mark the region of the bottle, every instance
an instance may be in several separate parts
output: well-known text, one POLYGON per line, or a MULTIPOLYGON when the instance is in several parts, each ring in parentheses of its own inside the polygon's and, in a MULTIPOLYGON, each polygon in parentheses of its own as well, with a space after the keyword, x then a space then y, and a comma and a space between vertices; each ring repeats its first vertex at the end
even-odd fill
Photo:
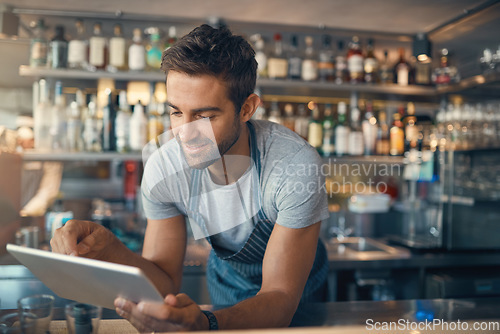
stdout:
POLYGON ((307 140, 308 134, 309 120, 307 116, 307 113, 305 105, 301 104, 298 107, 298 115, 295 120, 295 123, 294 128, 296 133, 300 136, 306 140, 307 140))
POLYGON ((334 81, 335 73, 334 60, 334 56, 331 47, 331 37, 328 35, 322 35, 322 48, 319 53, 318 60, 318 72, 319 80, 325 82, 330 82, 334 81))
POLYGON ((406 86, 413 83, 412 76, 412 70, 409 63, 405 59, 405 48, 399 48, 399 59, 395 66, 393 70, 394 82, 395 83, 402 86, 406 86))
POLYGON ((283 52, 282 39, 281 34, 277 33, 274 36, 274 51, 272 55, 268 59, 268 74, 269 78, 274 79, 286 79, 288 72, 288 60, 284 57, 283 52))
POLYGON ((134 111, 130 119, 130 140, 129 145, 132 151, 141 151, 147 143, 147 125, 148 121, 144 113, 144 108, 140 101, 134 106, 134 111))
POLYGON ((372 38, 368 39, 367 50, 366 56, 364 60, 364 81, 368 83, 378 83, 378 62, 375 56, 374 51, 374 42, 372 38))
POLYGON ((318 78, 318 64, 316 56, 315 56, 313 44, 314 40, 311 36, 305 36, 305 42, 306 46, 304 58, 302 62, 301 79, 305 81, 316 81, 318 78))
POLYGON ((372 103, 368 102, 366 104, 366 110, 365 117, 362 123, 362 129, 364 141, 364 155, 372 155, 376 153, 376 143, 378 131, 377 121, 373 113, 373 108, 372 103))
POLYGON ((119 94, 119 109, 116 116, 115 123, 116 145, 116 151, 122 153, 128 152, 130 150, 129 143, 129 134, 130 116, 131 118, 130 109, 127 100, 127 94, 125 90, 122 90, 119 94))
POLYGON ((113 97, 111 89, 107 88, 105 93, 108 97, 108 101, 107 105, 103 109, 103 118, 102 141, 102 151, 115 152, 116 150, 116 131, 115 127, 116 115, 116 108, 114 104, 113 97))
POLYGON ((376 152, 377 155, 389 155, 390 151, 389 128, 387 122, 386 114, 384 111, 380 111, 378 118, 379 118, 379 122, 380 126, 379 126, 377 131, 376 152))
POLYGON ((292 35, 290 43, 290 50, 288 60, 288 66, 289 64, 288 73, 288 77, 293 80, 300 80, 302 76, 302 58, 300 57, 298 45, 298 39, 296 35, 292 35))
POLYGON ((155 141, 163 132, 163 123, 160 116, 158 112, 158 104, 153 96, 148 107, 148 141, 155 141))
POLYGON ((101 128, 102 130, 101 122, 98 117, 97 105, 96 104, 97 96, 93 95, 84 113, 84 120, 83 137, 84 147, 85 151, 90 152, 98 152, 102 151, 101 136, 101 128))
POLYGON ((359 38, 357 36, 353 36, 351 41, 349 45, 347 56, 347 65, 351 84, 352 83, 358 83, 363 82, 363 57, 361 49, 359 42, 359 38))
POLYGON ((345 56, 344 46, 344 42, 340 40, 337 45, 337 54, 335 58, 335 83, 338 84, 342 84, 348 82, 348 73, 347 60, 345 56))
POLYGON ((156 71, 161 68, 162 54, 162 50, 160 46, 160 33, 158 28, 155 27, 150 29, 151 33, 150 38, 150 44, 146 48, 146 57, 147 69, 150 71, 156 71))
POLYGON ((322 123, 320 117, 320 111, 318 105, 315 103, 313 103, 311 117, 309 122, 308 131, 308 135, 307 139, 310 145, 315 148, 319 153, 322 145, 323 136, 323 132, 322 123))
POLYGON ((49 47, 50 60, 50 64, 49 64, 51 68, 67 68, 68 46, 68 42, 64 36, 64 26, 58 24, 55 28, 55 35, 50 42, 49 47))
POLYGON ((283 121, 283 125, 293 131, 295 131, 295 125, 296 117, 295 117, 293 108, 292 104, 288 103, 284 106, 284 108, 285 116, 283 121))
POLYGON ((111 72, 114 72, 127 70, 127 63, 126 56, 127 52, 126 45, 126 41, 123 35, 122 30, 122 26, 119 24, 115 24, 114 29, 114 35, 109 41, 109 64, 106 69, 111 72))
POLYGON ((55 85, 54 104, 51 111, 51 124, 50 133, 52 148, 53 151, 65 151, 67 147, 67 143, 66 139, 67 133, 67 116, 65 96, 62 93, 62 85, 61 81, 57 81, 55 85))
POLYGON ((106 68, 107 64, 108 53, 107 48, 107 39, 102 35, 101 24, 99 23, 95 23, 93 29, 94 34, 89 40, 89 70, 93 71, 98 70, 102 70, 106 68))
POLYGON ((419 131, 417 125, 417 119, 415 115, 415 106, 413 102, 409 102, 407 106, 407 115, 402 120, 404 126, 405 140, 405 151, 408 151, 413 148, 417 148, 419 139, 419 131))
POLYGON ((393 83, 393 76, 392 67, 388 59, 388 51, 384 49, 384 58, 381 64, 380 63, 379 74, 379 81, 382 85, 383 84, 393 83))
POLYGON ((257 64, 257 73, 258 77, 262 78, 266 78, 267 76, 267 55, 265 54, 264 49, 265 45, 264 40, 260 34, 256 34, 251 37, 251 40, 253 40, 255 49, 255 57, 257 64))
POLYGON ((346 103, 342 101, 338 103, 338 119, 337 124, 335 128, 335 152, 337 156, 342 156, 348 154, 348 150, 349 136, 350 131, 349 127, 347 123, 346 114, 346 103))
POLYGON ((77 33, 75 38, 69 41, 68 46, 68 67, 72 69, 87 69, 88 63, 87 59, 88 49, 88 42, 85 36, 85 31, 84 26, 82 20, 76 20, 75 25, 77 33))
POLYGON ((283 120, 281 116, 281 112, 278 105, 278 101, 275 100, 271 102, 270 114, 269 112, 269 114, 268 121, 273 122, 279 124, 283 124, 283 120))
POLYGON ((333 117, 333 113, 331 104, 325 104, 324 118, 322 123, 323 133, 323 137, 321 151, 323 156, 328 157, 332 156, 335 152, 335 134, 334 130, 335 126, 335 122, 333 117))
POLYGON ((47 83, 45 79, 41 79, 39 82, 39 90, 40 92, 39 101, 34 110, 33 116, 34 126, 34 148, 38 151, 49 151, 51 148, 51 139, 50 135, 51 121, 50 115, 52 107, 49 98, 49 93, 47 83))
POLYGON ((84 96, 82 90, 77 90, 76 95, 76 100, 71 102, 68 109, 67 122, 67 136, 68 150, 71 152, 78 152, 83 149, 82 134, 82 105, 84 102, 84 96))
POLYGON ((401 121, 401 117, 400 113, 394 113, 393 118, 393 124, 390 129, 390 150, 389 152, 391 156, 399 156, 404 154, 404 135, 403 124, 401 121))
POLYGON ((358 108, 356 99, 352 98, 351 101, 351 125, 348 142, 348 154, 358 156, 363 155, 364 151, 364 141, 363 134, 361 126, 360 113, 361 115, 359 108, 358 108))
POLYGON ((450 66, 448 58, 449 54, 448 49, 445 48, 440 51, 440 66, 433 71, 432 78, 432 82, 437 85, 442 85, 452 83, 456 83, 460 81, 460 76, 456 68, 457 67, 450 66))
POLYGON ((128 66, 130 70, 135 71, 143 71, 146 66, 146 51, 144 46, 142 42, 142 31, 138 28, 133 29, 133 44, 129 46, 128 62, 128 66))
POLYGON ((167 41, 166 41, 164 50, 166 50, 172 46, 173 44, 177 42, 177 38, 176 27, 174 26, 170 26, 168 32, 168 36, 167 41))
POLYGON ((34 29, 34 36, 31 41, 30 50, 30 67, 47 67, 48 46, 48 42, 45 36, 45 32, 47 28, 43 19, 38 19, 37 23, 34 29))

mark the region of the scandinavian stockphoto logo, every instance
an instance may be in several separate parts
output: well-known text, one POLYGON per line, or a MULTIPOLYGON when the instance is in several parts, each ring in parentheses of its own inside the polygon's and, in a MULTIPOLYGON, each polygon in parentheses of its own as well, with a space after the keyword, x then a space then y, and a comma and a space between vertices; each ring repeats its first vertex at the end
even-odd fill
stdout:
POLYGON ((142 153, 145 167, 143 191, 153 200, 162 204, 166 207, 174 207, 186 215, 195 239, 205 238, 231 229, 247 222, 258 213, 261 207, 260 187, 258 185, 258 174, 252 159, 246 156, 226 155, 222 159, 219 150, 227 143, 217 143, 210 121, 206 119, 200 119, 183 125, 166 132, 145 146, 142 153))

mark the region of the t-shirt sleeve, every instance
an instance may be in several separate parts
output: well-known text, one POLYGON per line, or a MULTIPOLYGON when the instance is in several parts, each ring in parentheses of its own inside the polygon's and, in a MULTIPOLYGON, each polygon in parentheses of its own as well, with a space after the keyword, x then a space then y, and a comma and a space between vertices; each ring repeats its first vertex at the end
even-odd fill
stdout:
POLYGON ((285 159, 275 165, 273 172, 273 176, 277 178, 275 204, 278 212, 276 223, 284 227, 297 228, 303 228, 328 218, 329 214, 328 212, 327 197, 325 185, 325 177, 322 172, 322 162, 318 153, 311 147, 307 145, 301 148, 296 154, 289 159, 285 159))

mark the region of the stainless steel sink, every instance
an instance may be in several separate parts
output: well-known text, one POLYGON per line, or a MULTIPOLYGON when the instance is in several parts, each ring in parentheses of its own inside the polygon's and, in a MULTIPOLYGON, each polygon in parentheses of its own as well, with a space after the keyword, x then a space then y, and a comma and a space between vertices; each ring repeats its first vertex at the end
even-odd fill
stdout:
POLYGON ((331 239, 326 245, 328 250, 329 258, 339 260, 343 259, 358 260, 375 260, 390 259, 407 258, 411 255, 408 250, 403 248, 390 246, 382 242, 370 238, 360 237, 348 237, 341 239, 331 239))

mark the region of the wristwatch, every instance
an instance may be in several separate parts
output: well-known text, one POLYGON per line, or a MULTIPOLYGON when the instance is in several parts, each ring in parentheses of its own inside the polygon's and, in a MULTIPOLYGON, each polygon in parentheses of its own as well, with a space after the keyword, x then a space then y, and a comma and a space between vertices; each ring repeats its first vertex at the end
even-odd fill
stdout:
POLYGON ((218 323, 217 319, 213 313, 209 311, 203 310, 202 311, 202 312, 207 318, 209 322, 209 330, 218 330, 218 323))

